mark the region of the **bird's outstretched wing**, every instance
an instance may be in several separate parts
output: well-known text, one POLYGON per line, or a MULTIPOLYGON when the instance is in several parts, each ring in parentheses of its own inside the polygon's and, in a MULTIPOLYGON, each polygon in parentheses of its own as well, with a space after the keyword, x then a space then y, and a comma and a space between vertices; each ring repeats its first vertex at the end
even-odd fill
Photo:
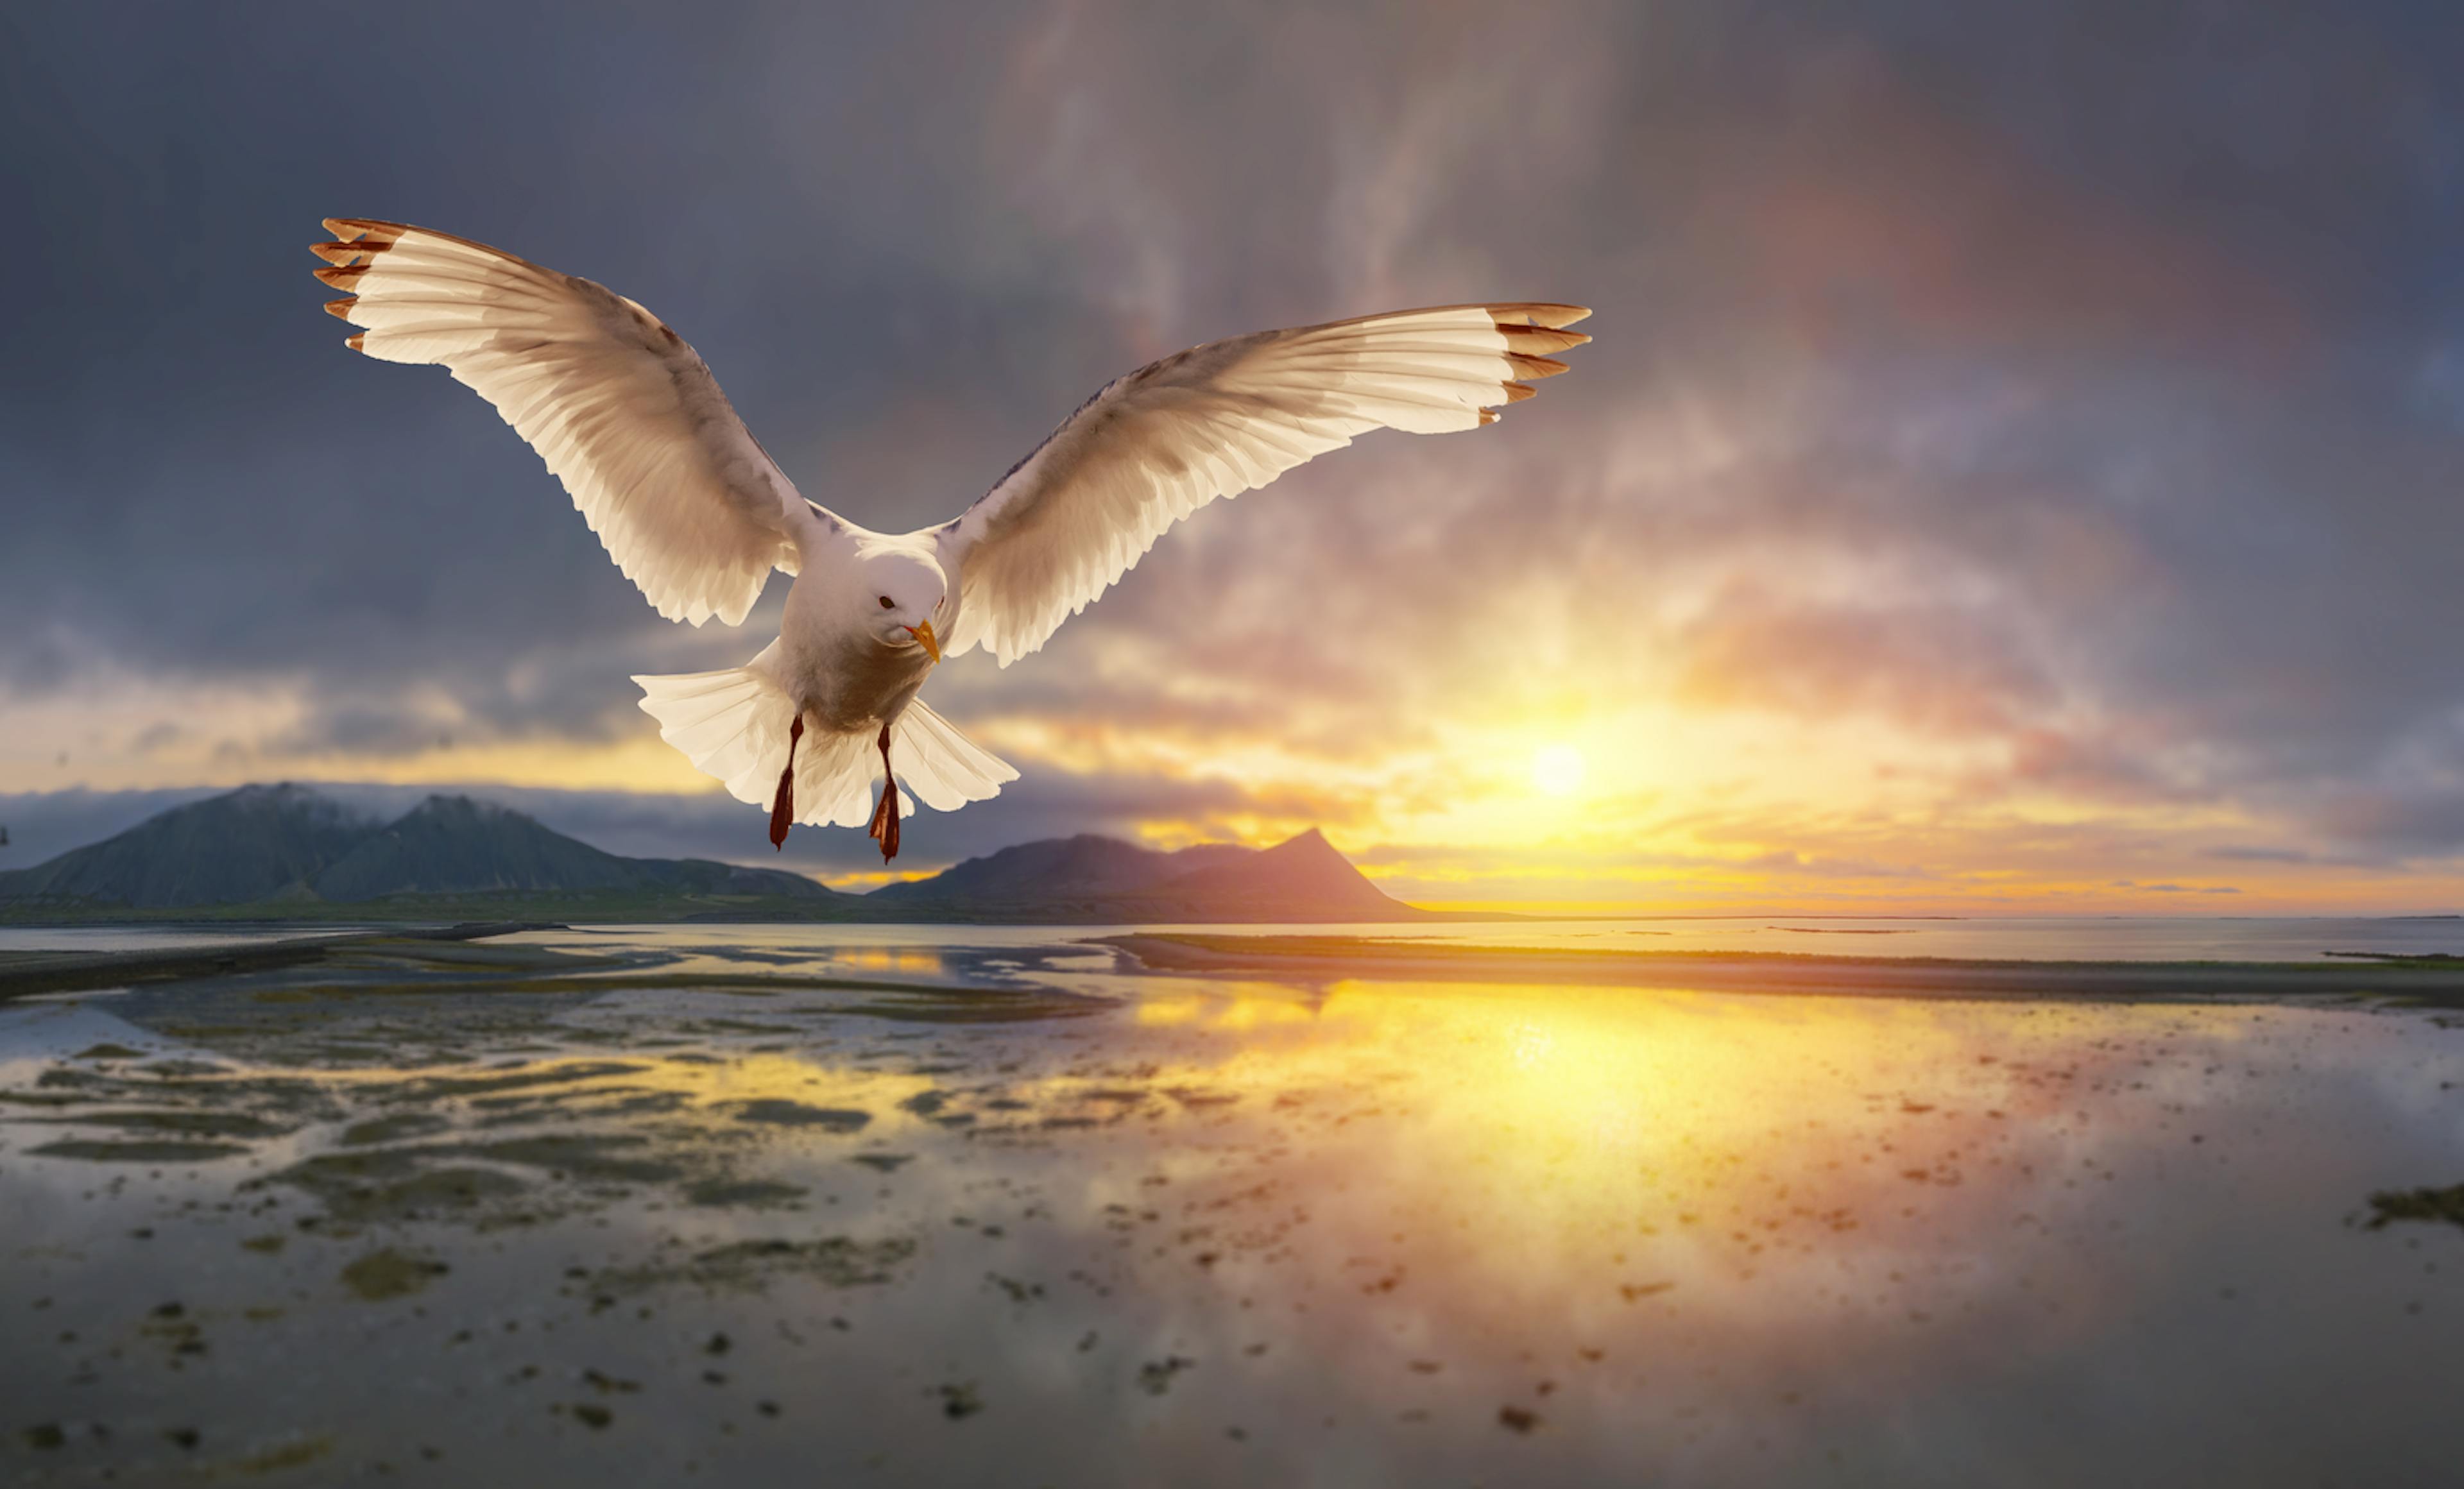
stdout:
POLYGON ((1088 606, 1125 573, 1172 524, 1207 502, 1265 485, 1291 468, 1380 427, 1425 433, 1475 428, 1497 420, 1494 407, 1532 396, 1531 381, 1568 370, 1548 354, 1582 344, 1590 338, 1563 329, 1591 314, 1583 307, 1549 303, 1495 303, 1419 309, 1226 339, 1165 358, 1106 385, 961 516, 933 533, 960 586, 962 608, 948 653, 982 644, 1003 666, 1040 647, 1067 617, 1088 606))
POLYGON ((795 535, 815 514, 745 427, 697 353, 648 309, 602 286, 451 234, 396 223, 357 219, 325 219, 334 240, 312 250, 328 264, 316 277, 355 296, 327 303, 326 310, 362 329, 346 344, 381 361, 441 364, 486 399, 544 459, 619 567, 663 616, 698 624, 714 615, 731 625, 742 622, 774 567, 796 572, 795 535))

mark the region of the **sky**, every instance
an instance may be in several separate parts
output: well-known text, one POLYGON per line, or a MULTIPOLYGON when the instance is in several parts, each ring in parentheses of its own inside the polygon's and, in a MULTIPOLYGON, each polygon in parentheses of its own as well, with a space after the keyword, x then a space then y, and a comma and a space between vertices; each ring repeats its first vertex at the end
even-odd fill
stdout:
POLYGON ((936 670, 926 697, 1024 773, 999 799, 909 823, 901 873, 1060 832, 1265 843, 1316 824, 1390 891, 1424 903, 1707 910, 2113 913, 2464 910, 2464 17, 2440 5, 1621 3, 1595 5, 530 5, 99 7, 37 2, 0 10, 0 866, 20 866, 214 788, 313 779, 379 805, 468 789, 617 851, 775 862, 859 889, 884 871, 860 832, 801 828, 774 860, 760 820, 660 744, 627 674, 737 665, 776 630, 783 576, 742 630, 663 623, 623 579, 526 446, 445 373, 349 356, 305 251, 329 214, 405 219, 487 241, 638 298, 687 337, 803 493, 869 526, 902 530, 953 516, 1111 376, 1198 340, 1411 305, 1530 297, 1594 306, 1572 373, 1477 434, 1372 437, 1180 525, 1108 597, 1011 669, 974 654, 936 670))

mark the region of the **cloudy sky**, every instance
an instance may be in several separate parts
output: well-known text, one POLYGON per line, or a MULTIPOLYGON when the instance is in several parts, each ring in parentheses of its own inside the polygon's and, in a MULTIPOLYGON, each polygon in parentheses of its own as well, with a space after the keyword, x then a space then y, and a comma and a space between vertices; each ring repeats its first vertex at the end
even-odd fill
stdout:
MULTIPOLYGON (((1111 375, 1203 339, 1425 302, 1551 297, 1595 307, 1574 372, 1480 434, 1375 437, 1183 525, 1101 603, 1006 672, 979 653, 935 674, 935 705, 1026 773, 997 801, 911 822, 904 870, 1064 830, 1267 843, 1314 822, 1395 891, 1430 902, 2068 910, 2464 909, 2464 20, 2443 6, 1463 5, 535 6, 490 0, 400 8, 11 6, 0 13, 0 811, 20 865, 207 789, 278 778, 329 780, 386 804, 445 785, 482 791, 616 850, 768 860, 761 821, 661 746, 626 676, 737 664, 775 626, 783 579, 742 631, 669 625, 622 579, 528 449, 444 373, 350 357, 305 250, 327 214, 408 219, 489 241, 640 298, 692 340, 805 494, 871 526, 906 528, 952 515, 1111 375), (1581 759, 1578 788, 1541 790, 1532 762, 1552 747, 1581 759)), ((848 887, 880 865, 860 833, 799 830, 785 862, 848 887)))

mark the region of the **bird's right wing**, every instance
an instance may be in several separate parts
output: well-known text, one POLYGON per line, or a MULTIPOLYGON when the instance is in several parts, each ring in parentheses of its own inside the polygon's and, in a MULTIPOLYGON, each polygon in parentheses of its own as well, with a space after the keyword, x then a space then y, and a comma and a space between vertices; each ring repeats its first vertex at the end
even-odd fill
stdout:
POLYGON ((1097 393, 967 512, 932 534, 961 592, 960 614, 945 651, 954 655, 980 644, 1003 666, 1040 647, 1066 619, 1095 601, 1175 522, 1207 502, 1265 485, 1287 470, 1380 427, 1423 433, 1477 428, 1498 419, 1494 407, 1533 395, 1529 382, 1568 370, 1546 354, 1580 345, 1590 338, 1562 329, 1591 314, 1577 305, 1522 302, 1435 307, 1235 338, 1177 353, 1119 379, 1097 393))
POLYGON ((829 515, 803 499, 739 419, 700 357, 657 317, 595 282, 559 273, 479 243, 425 229, 376 220, 326 219, 336 240, 313 249, 328 265, 316 277, 355 296, 327 303, 326 310, 363 329, 347 342, 368 356, 396 362, 441 364, 490 403, 557 474, 618 566, 663 616, 697 624, 714 616, 732 625, 743 621, 775 567, 796 572, 798 532, 829 515))

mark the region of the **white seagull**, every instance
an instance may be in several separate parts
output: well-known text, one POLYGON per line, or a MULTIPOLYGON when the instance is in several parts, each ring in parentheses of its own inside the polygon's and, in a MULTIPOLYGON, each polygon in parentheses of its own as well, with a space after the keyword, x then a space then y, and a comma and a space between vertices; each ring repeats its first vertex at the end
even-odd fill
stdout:
POLYGON ((1239 337, 1174 354, 1108 383, 956 519, 901 536, 870 532, 803 498, 741 422, 699 355, 653 313, 603 286, 449 233, 386 221, 330 218, 317 278, 352 296, 324 307, 360 329, 345 344, 384 361, 440 364, 486 399, 548 465, 621 570, 667 619, 741 624, 775 567, 793 576, 778 638, 740 668, 634 678, 664 739, 745 803, 769 804, 774 847, 794 822, 869 825, 887 861, 899 850, 900 787, 938 811, 992 797, 1018 772, 967 738, 915 696, 934 664, 981 646, 1006 668, 1118 580, 1172 524, 1215 498, 1234 496, 1379 427, 1425 434, 1481 427, 1567 365, 1548 356, 1591 339, 1565 328, 1591 314, 1579 305, 1523 302, 1431 307, 1239 337))

